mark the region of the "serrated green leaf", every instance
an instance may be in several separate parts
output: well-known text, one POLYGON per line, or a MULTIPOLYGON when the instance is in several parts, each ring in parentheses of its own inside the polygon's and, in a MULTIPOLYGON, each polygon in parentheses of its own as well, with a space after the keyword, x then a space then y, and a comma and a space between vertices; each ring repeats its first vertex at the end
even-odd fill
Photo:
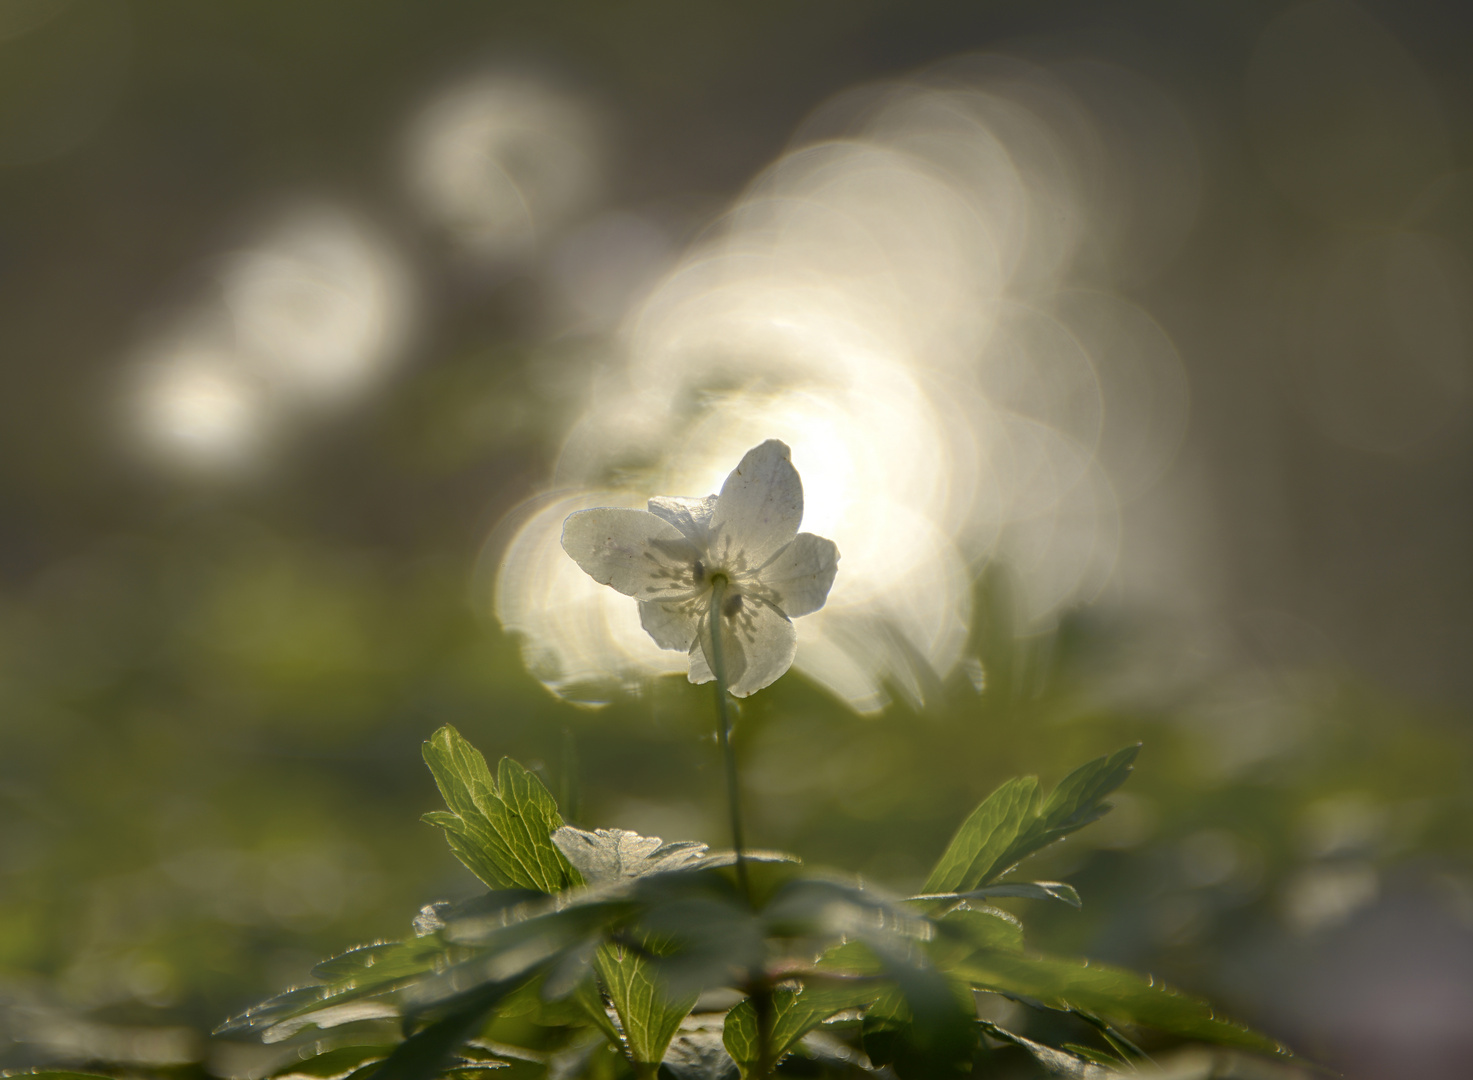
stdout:
POLYGON ((1011 865, 1027 855, 1099 819, 1111 808, 1101 801, 1128 779, 1142 745, 1137 743, 1081 766, 1064 778, 1047 799, 1036 821, 1020 839, 1016 850, 1011 853, 1011 865))
MULTIPOLYGON (((806 986, 798 990, 779 990, 772 995, 768 1064, 775 1065, 798 1040, 829 1017, 845 1010, 869 1005, 882 994, 883 987, 873 983, 832 986, 806 986)), ((752 1075, 759 1065, 759 1036, 756 1010, 750 998, 746 999, 729 1011, 724 1024, 723 1043, 744 1077, 752 1075)))
POLYGON ((1081 1010, 1120 1023, 1148 1026, 1174 1036, 1287 1057, 1289 1051, 1275 1040, 1218 1015, 1206 1001, 1182 993, 1149 976, 1083 960, 992 951, 980 951, 948 968, 949 974, 966 980, 975 988, 1033 1000, 1056 1010, 1081 1010))
POLYGON ((442 829, 455 856, 492 889, 525 888, 552 894, 582 882, 549 837, 562 823, 555 801, 539 780, 512 759, 503 757, 493 778, 483 756, 451 726, 445 725, 424 744, 423 755, 449 810, 426 813, 421 819, 442 829))
POLYGON ((1027 856, 1103 816, 1110 807, 1100 801, 1128 778, 1141 745, 1137 744, 1087 763, 1069 774, 1045 800, 1041 800, 1036 777, 1015 778, 1001 785, 964 821, 926 881, 926 894, 969 893, 995 880, 1027 856))
POLYGON ((580 882, 562 853, 551 840, 551 834, 563 824, 555 799, 537 777, 511 758, 503 756, 498 765, 500 801, 506 809, 505 815, 493 821, 505 837, 512 856, 517 860, 522 878, 514 883, 523 887, 539 888, 548 893, 556 893, 580 882))
POLYGON ((962 824, 926 881, 924 891, 929 894, 961 892, 976 888, 1001 863, 1027 825, 1035 819, 1040 799, 1039 786, 1035 777, 1020 777, 1006 782, 985 799, 962 824))
POLYGON ((699 995, 696 991, 679 996, 671 995, 656 974, 654 961, 631 950, 604 945, 598 952, 595 963, 600 977, 620 1019, 628 1052, 638 1075, 653 1076, 681 1022, 691 1011, 699 995))

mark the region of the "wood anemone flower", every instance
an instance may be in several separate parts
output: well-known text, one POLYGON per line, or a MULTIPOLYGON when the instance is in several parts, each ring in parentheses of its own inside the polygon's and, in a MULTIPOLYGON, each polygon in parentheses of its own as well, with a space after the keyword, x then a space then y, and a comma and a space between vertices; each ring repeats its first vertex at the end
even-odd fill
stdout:
POLYGON ((562 548, 594 579, 638 600, 642 625, 662 648, 689 652, 691 683, 714 680, 711 605, 719 596, 722 657, 727 685, 734 696, 744 697, 771 684, 791 667, 797 647, 792 619, 821 609, 833 584, 839 556, 833 541, 798 531, 803 511, 802 485, 785 443, 769 440, 747 452, 718 495, 704 498, 654 497, 646 510, 602 507, 574 513, 565 520, 562 548))

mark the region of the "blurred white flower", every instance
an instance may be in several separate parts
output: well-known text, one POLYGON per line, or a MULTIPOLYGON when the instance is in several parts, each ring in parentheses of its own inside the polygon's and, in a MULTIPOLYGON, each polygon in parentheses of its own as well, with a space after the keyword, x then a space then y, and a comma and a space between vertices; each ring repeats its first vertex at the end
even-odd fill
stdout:
POLYGON ((791 667, 798 643, 791 619, 822 608, 836 575, 838 550, 832 541, 797 530, 803 515, 803 489, 786 444, 770 439, 749 451, 726 480, 719 495, 702 498, 657 497, 649 500, 648 510, 607 507, 575 512, 565 521, 561 546, 591 578, 638 600, 642 626, 663 649, 689 651, 691 683, 713 681, 711 607, 720 587, 722 651, 730 693, 742 698, 771 684, 791 667))

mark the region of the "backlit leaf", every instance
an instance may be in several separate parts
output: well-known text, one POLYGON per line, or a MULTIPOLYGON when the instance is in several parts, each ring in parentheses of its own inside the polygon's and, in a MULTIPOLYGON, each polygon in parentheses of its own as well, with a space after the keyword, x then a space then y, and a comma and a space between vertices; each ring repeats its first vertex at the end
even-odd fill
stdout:
POLYGON ((1041 799, 1036 777, 1015 778, 998 787, 962 824, 928 878, 924 890, 926 894, 968 893, 994 881, 1025 857, 1101 817, 1110 809, 1102 800, 1128 778, 1140 748, 1139 743, 1088 763, 1066 776, 1045 801, 1041 799))
MULTIPOLYGON (((881 993, 884 988, 874 982, 843 985, 810 985, 797 990, 778 990, 772 995, 771 1008, 772 1023, 768 1053, 769 1066, 778 1062, 798 1040, 829 1017, 846 1010, 870 1005, 881 993)), ((744 1077, 752 1074, 758 1067, 759 1039, 756 1009, 748 998, 736 1006, 727 1014, 722 1041, 744 1077)))
POLYGON ((1040 796, 1037 778, 1021 777, 1006 782, 985 799, 962 824, 928 878, 923 890, 928 894, 963 892, 974 889, 991 875, 1012 864, 1005 861, 1023 831, 1036 819, 1040 796))
POLYGON ((643 1076, 653 1076, 681 1022, 691 1011, 699 995, 695 990, 680 996, 671 995, 656 972, 657 962, 630 950, 610 945, 600 948, 596 960, 597 970, 619 1017, 628 1051, 638 1073, 643 1076))
POLYGON ((423 820, 444 829, 451 849, 460 861, 492 889, 533 889, 554 894, 581 881, 549 836, 563 824, 554 799, 537 778, 510 758, 502 758, 494 779, 482 755, 448 724, 439 729, 424 745, 424 756, 449 810, 426 813, 423 820))
POLYGON ((1218 1016, 1206 1001, 1179 992, 1153 977, 1089 961, 994 951, 980 951, 948 968, 949 974, 968 980, 974 987, 1035 1001, 1052 1009, 1085 1011, 1118 1023, 1145 1025, 1178 1037, 1273 1054, 1288 1055, 1289 1051, 1276 1041, 1234 1021, 1218 1016))

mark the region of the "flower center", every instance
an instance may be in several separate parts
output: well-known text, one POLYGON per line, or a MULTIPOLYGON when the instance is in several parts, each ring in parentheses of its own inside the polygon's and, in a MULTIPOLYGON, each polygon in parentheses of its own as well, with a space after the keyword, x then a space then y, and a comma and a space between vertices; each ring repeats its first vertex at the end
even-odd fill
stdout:
MULTIPOLYGON (((719 598, 721 614, 727 618, 734 618, 742 612, 744 604, 742 593, 732 588, 727 573, 718 570, 710 575, 713 596, 719 598)), ((699 562, 695 565, 698 571, 703 569, 699 562)))

